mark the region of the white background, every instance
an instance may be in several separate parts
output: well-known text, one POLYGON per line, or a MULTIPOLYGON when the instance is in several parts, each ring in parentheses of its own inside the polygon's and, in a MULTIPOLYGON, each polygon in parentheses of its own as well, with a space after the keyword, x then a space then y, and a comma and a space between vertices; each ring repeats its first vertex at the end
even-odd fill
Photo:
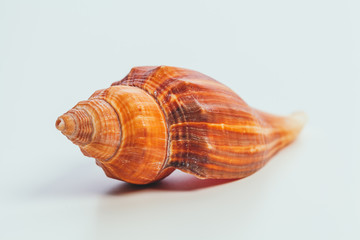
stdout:
POLYGON ((360 111, 360 1, 305 0, 301 1, 274 0, 234 1, 36 1, 0 0, 0 239, 360 239, 360 173, 359 135, 360 111), (288 114, 296 110, 304 110, 310 118, 298 140, 275 156, 263 169, 246 179, 235 181, 202 181, 182 173, 175 173, 160 183, 146 187, 137 187, 107 178, 93 160, 82 155, 78 148, 55 129, 55 119, 80 101, 88 98, 95 90, 108 87, 111 83, 124 77, 132 67, 143 65, 166 65, 190 68, 209 75, 230 87, 252 106, 272 113, 288 114))

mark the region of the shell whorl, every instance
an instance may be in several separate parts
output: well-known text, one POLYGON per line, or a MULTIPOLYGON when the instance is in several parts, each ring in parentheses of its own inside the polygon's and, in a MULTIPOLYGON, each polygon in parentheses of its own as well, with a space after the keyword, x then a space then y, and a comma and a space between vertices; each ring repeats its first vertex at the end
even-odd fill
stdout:
POLYGON ((157 67, 134 67, 127 76, 119 82, 115 82, 112 86, 121 85, 133 86, 144 90, 156 99, 164 113, 169 129, 169 149, 166 167, 173 167, 201 178, 215 178, 220 179, 243 178, 259 170, 274 154, 294 140, 300 131, 304 124, 291 117, 281 117, 264 113, 252 108, 235 93, 231 89, 210 77, 195 71, 174 67, 161 66, 157 67))
POLYGON ((144 184, 155 181, 171 173, 174 169, 162 169, 166 159, 167 137, 167 130, 164 116, 155 99, 139 88, 126 86, 114 86, 107 89, 96 91, 88 100, 80 102, 72 109, 57 119, 56 123, 56 127, 75 144, 79 146, 84 155, 95 158, 97 164, 103 168, 107 176, 118 179, 137 184, 144 184))

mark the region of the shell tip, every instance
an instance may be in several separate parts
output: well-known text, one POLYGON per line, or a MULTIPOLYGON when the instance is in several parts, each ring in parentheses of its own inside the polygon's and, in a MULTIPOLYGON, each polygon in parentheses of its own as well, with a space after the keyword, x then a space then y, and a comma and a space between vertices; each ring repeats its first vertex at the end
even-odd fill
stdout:
POLYGON ((308 117, 306 113, 305 112, 299 111, 300 112, 295 112, 290 115, 290 116, 294 121, 295 122, 300 126, 301 126, 301 128, 307 123, 308 119, 308 117))
POLYGON ((305 112, 299 111, 300 112, 295 112, 293 113, 288 117, 289 123, 288 127, 296 134, 294 135, 298 135, 303 128, 306 123, 307 123, 308 119, 307 115, 305 112))
POLYGON ((56 124, 56 128, 60 131, 63 131, 65 128, 65 124, 64 120, 60 117, 56 120, 55 126, 56 124))

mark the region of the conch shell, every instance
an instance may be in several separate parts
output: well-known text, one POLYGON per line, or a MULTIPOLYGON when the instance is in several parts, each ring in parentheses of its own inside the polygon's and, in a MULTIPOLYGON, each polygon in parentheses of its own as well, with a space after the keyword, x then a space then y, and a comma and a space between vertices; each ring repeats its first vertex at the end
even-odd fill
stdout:
POLYGON ((114 83, 109 88, 96 91, 88 100, 79 102, 75 107, 57 119, 56 126, 67 138, 80 147, 84 155, 95 158, 97 163, 109 177, 136 184, 148 184, 159 180, 167 176, 176 169, 192 174, 199 178, 226 179, 239 179, 250 175, 265 165, 272 156, 295 139, 303 127, 306 120, 305 113, 295 113, 286 117, 277 116, 262 112, 250 107, 232 90, 214 79, 195 71, 175 67, 162 66, 158 67, 134 67, 123 80, 114 83))

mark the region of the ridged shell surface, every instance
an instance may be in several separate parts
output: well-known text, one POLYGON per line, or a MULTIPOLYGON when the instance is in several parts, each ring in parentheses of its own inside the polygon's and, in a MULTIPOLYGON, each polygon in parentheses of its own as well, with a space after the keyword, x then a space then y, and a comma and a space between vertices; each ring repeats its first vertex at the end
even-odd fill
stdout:
POLYGON ((302 128, 304 121, 303 116, 299 114, 288 117, 280 117, 258 111, 248 106, 239 96, 226 86, 211 78, 198 72, 180 68, 161 66, 159 67, 135 67, 122 81, 116 82, 111 86, 124 85, 136 87, 143 90, 154 98, 159 105, 166 119, 168 138, 167 156, 163 168, 176 168, 195 175, 200 178, 243 178, 253 173, 262 167, 274 154, 293 140, 302 128))

